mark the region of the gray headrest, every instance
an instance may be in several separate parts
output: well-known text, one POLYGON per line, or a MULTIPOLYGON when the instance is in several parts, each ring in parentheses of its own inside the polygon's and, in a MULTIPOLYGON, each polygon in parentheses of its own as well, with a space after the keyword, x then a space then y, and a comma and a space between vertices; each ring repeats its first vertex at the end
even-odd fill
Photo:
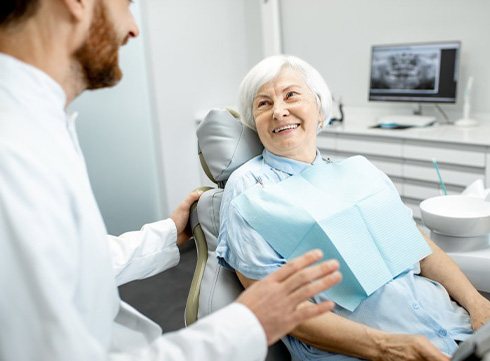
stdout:
POLYGON ((201 162, 206 173, 213 182, 224 184, 233 171, 252 158, 262 153, 263 147, 256 133, 252 130, 244 126, 238 119, 238 114, 232 114, 229 110, 221 109, 216 109, 210 111, 197 129, 197 135, 201 162))

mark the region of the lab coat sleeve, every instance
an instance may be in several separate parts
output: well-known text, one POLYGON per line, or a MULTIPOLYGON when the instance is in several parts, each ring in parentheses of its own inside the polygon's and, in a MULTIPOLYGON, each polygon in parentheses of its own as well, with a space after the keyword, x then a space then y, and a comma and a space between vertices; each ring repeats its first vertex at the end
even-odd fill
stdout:
POLYGON ((162 221, 151 223, 146 225, 139 231, 129 232, 125 233, 118 237, 108 236, 108 242, 112 258, 112 263, 117 285, 120 285, 134 280, 147 278, 174 266, 177 265, 180 259, 180 254, 176 244, 177 236, 176 226, 170 218, 162 221))
MULTIPOLYGON (((265 334, 259 322, 253 313, 245 305, 234 303, 200 320, 188 328, 179 331, 166 334, 154 341, 150 347, 132 355, 131 360, 148 361, 155 361, 159 360, 172 361, 184 360, 189 361, 209 361, 222 360, 245 361, 255 361, 264 360, 267 354, 267 344, 265 334)), ((127 355, 112 355, 111 361, 122 360, 127 360, 127 355)))

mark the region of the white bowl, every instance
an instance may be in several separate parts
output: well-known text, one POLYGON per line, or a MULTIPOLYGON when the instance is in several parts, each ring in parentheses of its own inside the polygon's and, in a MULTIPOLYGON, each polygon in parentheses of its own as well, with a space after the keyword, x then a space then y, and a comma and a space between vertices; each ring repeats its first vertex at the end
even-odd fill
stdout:
POLYGON ((421 212, 423 223, 432 231, 444 235, 456 237, 475 237, 484 235, 490 233, 490 203, 478 198, 460 195, 451 195, 449 196, 440 196, 427 199, 420 203, 421 212))

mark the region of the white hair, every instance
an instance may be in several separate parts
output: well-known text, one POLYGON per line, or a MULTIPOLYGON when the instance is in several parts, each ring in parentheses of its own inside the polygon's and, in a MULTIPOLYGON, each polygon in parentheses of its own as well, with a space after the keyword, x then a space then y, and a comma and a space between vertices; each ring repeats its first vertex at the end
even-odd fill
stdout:
POLYGON ((286 55, 274 55, 264 59, 254 66, 243 79, 240 85, 239 92, 239 98, 240 104, 239 109, 241 116, 240 118, 243 124, 256 131, 255 120, 253 116, 253 101, 259 89, 266 83, 277 77, 283 68, 289 68, 300 72, 303 76, 306 84, 315 95, 323 117, 319 123, 319 130, 330 120, 332 111, 332 97, 329 89, 325 81, 321 75, 316 69, 306 62, 298 57, 286 55))

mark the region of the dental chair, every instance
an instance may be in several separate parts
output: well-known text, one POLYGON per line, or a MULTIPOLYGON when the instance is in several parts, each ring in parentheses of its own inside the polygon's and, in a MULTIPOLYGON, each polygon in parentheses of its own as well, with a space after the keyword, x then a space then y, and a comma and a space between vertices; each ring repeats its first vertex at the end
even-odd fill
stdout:
MULTIPOLYGON (((217 188, 202 187, 203 193, 197 203, 191 208, 190 223, 197 250, 197 261, 186 305, 185 316, 186 326, 234 301, 243 290, 242 286, 235 273, 219 265, 215 253, 220 222, 219 212, 223 191, 227 180, 233 171, 252 158, 262 153, 263 147, 258 138, 256 133, 244 126, 238 119, 238 114, 230 110, 211 110, 197 129, 199 151, 199 157, 204 171, 211 181, 217 184, 217 188)), ((283 343, 279 342, 269 348, 267 361, 286 361, 291 359, 290 355, 283 343)))

